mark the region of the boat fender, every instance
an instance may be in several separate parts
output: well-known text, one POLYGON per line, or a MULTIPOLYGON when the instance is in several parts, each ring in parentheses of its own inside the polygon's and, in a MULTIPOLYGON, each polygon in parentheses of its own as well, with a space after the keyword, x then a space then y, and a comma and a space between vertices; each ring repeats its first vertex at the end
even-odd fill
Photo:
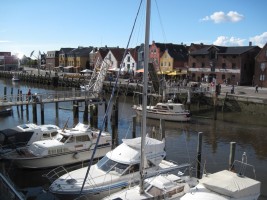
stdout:
POLYGON ((79 156, 78 152, 77 152, 73 154, 73 158, 78 159, 79 159, 80 155, 79 156))

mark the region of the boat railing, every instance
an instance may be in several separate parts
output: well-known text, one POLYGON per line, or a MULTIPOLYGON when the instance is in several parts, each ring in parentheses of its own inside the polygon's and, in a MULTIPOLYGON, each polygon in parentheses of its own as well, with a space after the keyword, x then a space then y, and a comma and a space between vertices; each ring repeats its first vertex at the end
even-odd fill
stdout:
POLYGON ((44 177, 48 179, 51 183, 57 179, 58 178, 65 174, 69 174, 68 170, 63 166, 60 166, 50 171, 46 174, 42 175, 44 177))
POLYGON ((248 177, 252 177, 252 175, 255 180, 256 178, 256 171, 254 166, 250 164, 249 165, 246 161, 245 163, 244 160, 240 161, 239 160, 235 160, 232 165, 230 169, 230 171, 236 172, 238 176, 242 177, 246 176, 248 177))

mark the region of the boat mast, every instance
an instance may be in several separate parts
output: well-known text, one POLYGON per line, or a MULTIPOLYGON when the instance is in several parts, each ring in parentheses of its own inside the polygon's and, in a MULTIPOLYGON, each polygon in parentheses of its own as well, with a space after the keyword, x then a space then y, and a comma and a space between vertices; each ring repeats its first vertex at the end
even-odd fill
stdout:
POLYGON ((141 154, 140 173, 140 194, 144 193, 144 175, 143 170, 144 172, 145 154, 145 148, 146 128, 146 118, 147 112, 146 114, 147 104, 147 98, 148 78, 148 71, 149 51, 149 44, 150 28, 150 24, 151 4, 151 0, 147 0, 146 3, 146 17, 145 32, 145 36, 144 55, 144 65, 143 84, 143 88, 142 101, 143 99, 142 108, 142 123, 141 142, 141 154))

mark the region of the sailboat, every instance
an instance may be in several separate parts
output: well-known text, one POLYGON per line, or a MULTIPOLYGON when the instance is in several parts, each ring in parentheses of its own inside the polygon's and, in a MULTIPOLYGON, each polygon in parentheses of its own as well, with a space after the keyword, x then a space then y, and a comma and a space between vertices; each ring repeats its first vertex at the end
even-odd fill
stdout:
MULTIPOLYGON (((113 193, 121 190, 129 186, 138 184, 140 181, 139 175, 141 174, 141 184, 143 184, 144 176, 148 177, 163 173, 166 173, 183 168, 189 167, 189 164, 177 164, 173 162, 165 160, 164 159, 166 155, 165 148, 165 140, 162 141, 146 136, 146 110, 143 109, 144 112, 142 116, 142 132, 140 137, 129 139, 123 139, 121 144, 113 150, 109 152, 100 160, 95 164, 91 166, 82 168, 66 173, 62 175, 58 175, 56 171, 49 173, 54 175, 49 178, 53 181, 49 188, 49 191, 59 197, 68 198, 75 198, 84 196, 88 199, 101 199, 113 193)), ((146 109, 147 101, 147 82, 145 81, 143 92, 143 105, 146 109)), ((148 57, 148 47, 149 37, 146 40, 146 57, 148 57)), ((148 65, 148 59, 146 59, 146 65, 148 65)), ((111 97, 114 94, 114 86, 111 97)), ((147 76, 147 69, 144 70, 147 76)), ((115 83, 116 87, 118 76, 115 83)), ((110 105, 110 100, 108 106, 110 105)), ((104 120, 106 119, 106 114, 104 120)))

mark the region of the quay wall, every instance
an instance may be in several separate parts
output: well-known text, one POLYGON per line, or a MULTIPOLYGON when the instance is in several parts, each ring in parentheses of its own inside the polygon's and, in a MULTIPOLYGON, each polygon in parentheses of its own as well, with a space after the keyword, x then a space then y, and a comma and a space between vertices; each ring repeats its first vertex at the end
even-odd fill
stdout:
MULTIPOLYGON (((218 111, 227 112, 242 112, 253 115, 266 116, 267 114, 267 89, 265 96, 258 97, 254 95, 244 94, 229 94, 226 92, 221 93, 218 97, 218 111)), ((51 76, 48 74, 39 74, 22 73, 15 73, 20 80, 21 81, 31 83, 52 85, 55 87, 74 87, 80 90, 80 85, 86 84, 89 80, 86 80, 84 76, 74 77, 76 76, 51 76)), ((191 109, 195 112, 200 112, 213 109, 214 107, 214 100, 213 96, 208 93, 191 93, 191 109)), ((132 95, 141 91, 140 89, 140 85, 132 83, 129 83, 124 80, 118 82, 117 92, 118 90, 121 95, 132 95)), ((103 86, 103 90, 108 93, 111 92, 114 84, 114 82, 104 81, 103 86)), ((0 78, 12 79, 14 72, 0 71, 0 78)), ((176 94, 180 101, 188 106, 187 99, 187 93, 176 94)), ((153 103, 162 100, 160 97, 154 97, 153 103)))

